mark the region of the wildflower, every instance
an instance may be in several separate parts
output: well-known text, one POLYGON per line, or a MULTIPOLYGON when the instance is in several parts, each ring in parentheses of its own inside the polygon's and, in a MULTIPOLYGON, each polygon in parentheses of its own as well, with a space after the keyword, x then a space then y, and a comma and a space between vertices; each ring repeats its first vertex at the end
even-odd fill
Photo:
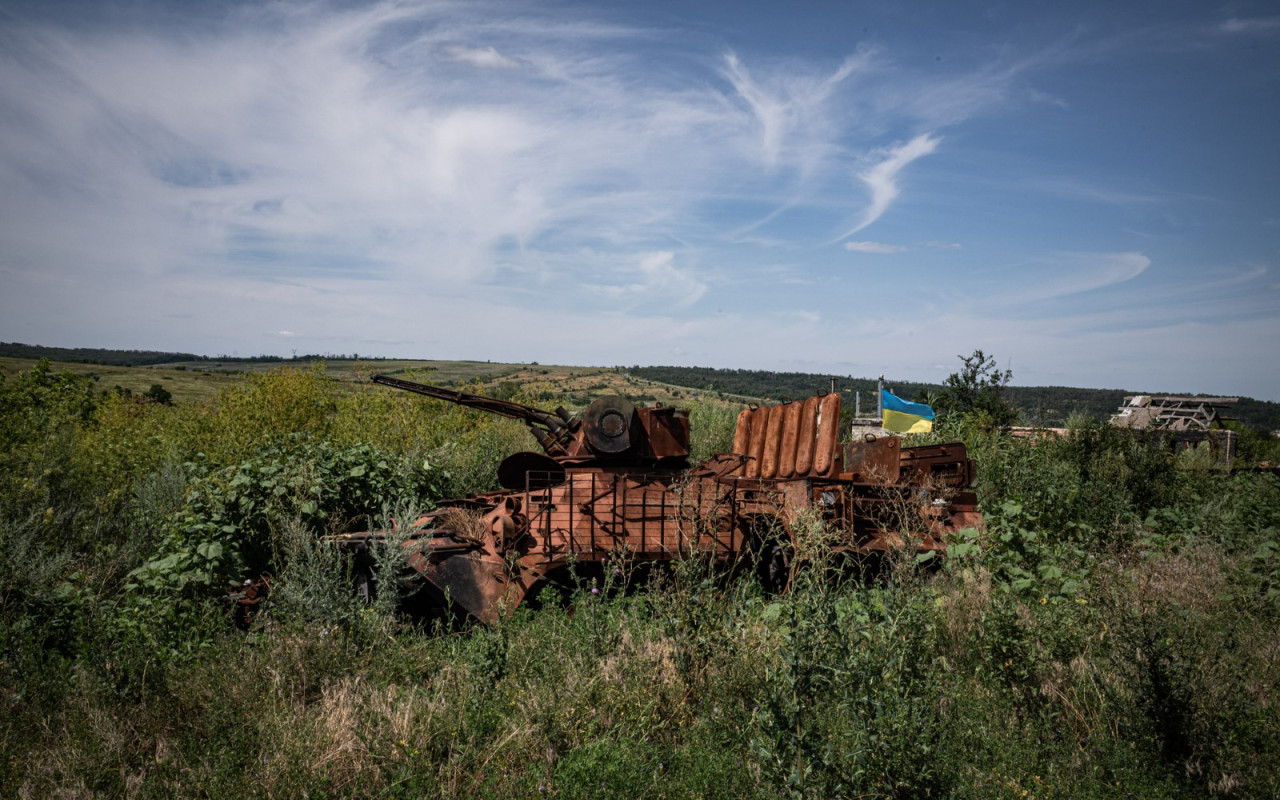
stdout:
POLYGON ((590 591, 591 591, 592 594, 598 594, 599 590, 595 587, 592 587, 590 591))
POLYGON ((1043 605, 1047 604, 1047 596, 1042 596, 1039 601, 1041 605, 1043 605))

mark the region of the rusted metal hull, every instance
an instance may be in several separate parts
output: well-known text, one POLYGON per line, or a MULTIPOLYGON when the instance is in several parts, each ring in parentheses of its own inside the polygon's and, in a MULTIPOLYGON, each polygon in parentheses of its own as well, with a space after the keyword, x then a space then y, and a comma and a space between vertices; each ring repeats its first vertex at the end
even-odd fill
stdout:
MULTIPOLYGON (((545 470, 523 469, 523 486, 452 501, 412 523, 409 561, 428 596, 485 623, 509 612, 570 565, 591 565, 622 556, 630 563, 666 562, 695 553, 724 564, 760 558, 768 547, 794 548, 802 525, 820 523, 836 533, 835 550, 852 555, 868 555, 903 548, 921 552, 944 551, 948 532, 980 524, 974 496, 966 490, 974 470, 961 443, 903 449, 893 437, 837 446, 840 397, 831 394, 799 403, 748 409, 739 416, 734 453, 720 455, 690 469, 637 469, 629 465, 561 466, 545 470)), ((368 531, 342 538, 350 544, 383 535, 368 531)))

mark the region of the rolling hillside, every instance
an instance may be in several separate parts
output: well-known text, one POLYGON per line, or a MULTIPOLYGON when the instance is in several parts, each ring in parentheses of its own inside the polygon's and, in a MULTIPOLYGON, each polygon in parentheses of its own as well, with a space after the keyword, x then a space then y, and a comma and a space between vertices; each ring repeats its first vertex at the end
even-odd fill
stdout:
MULTIPOLYGON (((177 352, 80 348, 56 348, 0 342, 0 376, 30 368, 40 357, 63 363, 73 372, 96 375, 103 389, 122 388, 141 393, 157 382, 171 392, 176 402, 212 396, 234 375, 292 366, 305 367, 322 360, 331 378, 357 381, 377 372, 399 375, 445 385, 482 387, 487 392, 517 390, 534 397, 561 398, 581 406, 600 394, 621 394, 639 402, 686 403, 697 400, 737 404, 805 397, 820 391, 840 390, 851 408, 859 394, 864 414, 874 414, 876 379, 812 373, 668 366, 582 367, 471 361, 383 359, 350 355, 282 357, 211 357, 177 352)), ((1176 389, 1094 389, 1056 386, 1044 387, 1009 386, 1005 394, 1029 425, 1062 426, 1074 413, 1101 420, 1113 413, 1127 394, 1178 394, 1176 389)), ((1263 432, 1280 429, 1280 403, 1242 397, 1229 415, 1263 432)), ((895 393, 909 400, 943 388, 939 385, 890 379, 885 382, 895 393)))

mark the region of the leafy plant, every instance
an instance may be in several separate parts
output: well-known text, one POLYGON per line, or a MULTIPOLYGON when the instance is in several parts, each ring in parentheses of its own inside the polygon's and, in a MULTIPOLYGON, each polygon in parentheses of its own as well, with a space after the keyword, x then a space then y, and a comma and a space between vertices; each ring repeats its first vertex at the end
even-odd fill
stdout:
POLYGON ((440 477, 426 462, 408 462, 364 444, 341 448, 303 436, 285 444, 267 444, 256 456, 231 467, 212 471, 205 460, 187 463, 184 468, 195 477, 159 557, 133 571, 131 589, 155 592, 206 592, 235 578, 278 570, 284 566, 272 535, 286 524, 300 526, 314 534, 343 532, 368 521, 388 504, 402 499, 425 506, 440 496, 440 477))

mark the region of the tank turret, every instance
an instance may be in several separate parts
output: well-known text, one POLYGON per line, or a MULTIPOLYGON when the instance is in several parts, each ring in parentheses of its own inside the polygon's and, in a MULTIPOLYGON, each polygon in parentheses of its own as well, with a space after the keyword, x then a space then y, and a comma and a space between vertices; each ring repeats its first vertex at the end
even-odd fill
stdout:
POLYGON ((621 396, 606 396, 595 399, 581 414, 572 415, 559 407, 554 413, 516 403, 375 374, 373 382, 522 421, 526 424, 547 455, 561 465, 618 464, 680 468, 686 466, 689 453, 689 420, 687 411, 671 407, 639 407, 621 396))

